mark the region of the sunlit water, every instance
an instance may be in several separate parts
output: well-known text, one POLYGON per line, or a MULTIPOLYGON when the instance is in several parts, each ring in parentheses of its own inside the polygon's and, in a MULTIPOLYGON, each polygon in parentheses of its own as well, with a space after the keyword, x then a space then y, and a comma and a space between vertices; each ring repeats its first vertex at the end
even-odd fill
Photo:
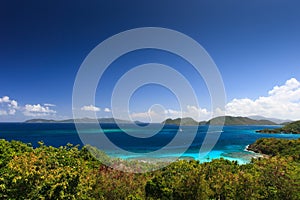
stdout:
MULTIPOLYGON (((161 158, 165 159, 179 157, 186 159, 195 159, 203 162, 222 157, 231 160, 235 160, 241 164, 249 162, 252 159, 250 158, 260 156, 252 152, 246 151, 246 146, 256 141, 257 139, 270 137, 291 139, 300 138, 300 135, 290 134, 265 134, 257 133, 254 131, 266 128, 275 128, 278 126, 224 126, 219 138, 213 149, 209 152, 202 152, 198 154, 207 133, 207 126, 199 126, 192 142, 188 142, 188 138, 194 137, 191 127, 181 127, 180 133, 178 127, 169 125, 164 127, 160 132, 150 137, 144 134, 151 134, 151 130, 146 128, 142 131, 134 128, 134 126, 127 124, 123 130, 119 129, 117 125, 113 124, 102 124, 102 132, 87 123, 81 133, 91 138, 90 142, 93 146, 93 138, 98 134, 105 134, 107 138, 117 146, 126 151, 126 153, 117 151, 105 146, 98 142, 96 146, 111 156, 127 159, 156 159, 161 158), (177 133, 180 141, 161 151, 158 151, 170 143, 177 133), (158 152, 160 153, 154 153, 151 158, 144 154, 146 152, 158 152), (143 137, 134 137, 125 133, 132 132, 143 137), (183 152, 186 148, 187 150, 183 152)), ((26 123, 0 123, 0 138, 8 140, 18 140, 27 143, 31 143, 34 147, 38 146, 38 141, 43 141, 45 145, 49 145, 57 147, 65 145, 69 143, 82 146, 83 144, 77 132, 74 124, 70 123, 38 123, 34 124, 26 123)))

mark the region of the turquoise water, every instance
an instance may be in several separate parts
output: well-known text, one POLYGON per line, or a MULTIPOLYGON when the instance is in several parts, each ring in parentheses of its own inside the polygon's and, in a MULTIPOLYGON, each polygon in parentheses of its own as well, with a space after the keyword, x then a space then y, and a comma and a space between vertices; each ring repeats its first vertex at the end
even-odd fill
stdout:
POLYGON ((292 139, 300 138, 300 135, 286 134, 263 134, 257 133, 254 131, 266 128, 275 128, 279 126, 225 126, 220 134, 218 141, 210 152, 202 152, 199 154, 204 139, 207 133, 207 126, 199 126, 196 135, 193 135, 191 127, 182 127, 182 131, 177 133, 179 127, 175 126, 166 126, 158 133, 152 136, 150 128, 142 131, 131 125, 124 125, 125 127, 122 131, 116 124, 101 124, 102 130, 96 129, 93 125, 85 124, 80 136, 78 134, 74 124, 57 124, 53 123, 45 124, 39 123, 35 124, 23 123, 0 123, 0 138, 8 140, 19 140, 26 143, 30 143, 36 148, 38 141, 42 141, 47 145, 58 147, 69 143, 83 145, 88 143, 99 148, 111 156, 127 159, 156 159, 161 158, 166 159, 179 157, 187 159, 195 159, 203 162, 222 157, 230 160, 234 160, 241 164, 249 162, 252 157, 258 157, 259 155, 245 150, 246 146, 254 142, 260 138, 270 137, 292 139), (120 151, 116 148, 111 148, 98 139, 99 135, 108 138, 115 146, 124 151, 120 151), (179 138, 179 142, 170 145, 171 143, 175 136, 179 138), (125 133, 135 133, 138 137, 134 137, 125 133), (152 153, 150 156, 144 153, 152 153), (167 148, 163 149, 167 145, 169 145, 167 148), (193 137, 192 141, 188 140, 193 137))

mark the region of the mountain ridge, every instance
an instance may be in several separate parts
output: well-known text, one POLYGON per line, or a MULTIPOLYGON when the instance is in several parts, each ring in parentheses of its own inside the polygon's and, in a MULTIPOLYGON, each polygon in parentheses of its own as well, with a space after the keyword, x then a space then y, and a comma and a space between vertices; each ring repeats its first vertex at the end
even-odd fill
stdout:
MULTIPOLYGON (((81 123, 94 123, 95 121, 95 119, 89 118, 71 119, 59 120, 48 119, 44 119, 38 118, 40 119, 33 119, 27 120, 23 123, 74 123, 74 121, 81 123)), ((97 119, 99 123, 132 123, 136 123, 126 120, 117 119, 111 118, 99 118, 97 119)))
POLYGON ((268 120, 274 122, 274 123, 283 125, 288 123, 292 122, 292 120, 286 119, 270 118, 258 115, 251 115, 253 116, 248 116, 248 118, 256 120, 268 120))
POLYGON ((257 120, 251 119, 247 117, 243 117, 223 116, 219 116, 221 117, 216 117, 208 121, 206 124, 221 125, 224 123, 224 125, 277 125, 277 124, 271 121, 267 120, 257 120))
POLYGON ((292 122, 280 128, 272 129, 265 129, 256 131, 256 132, 261 133, 270 133, 270 134, 274 133, 278 133, 281 134, 279 133, 290 134, 288 133, 296 134, 300 134, 300 120, 297 121, 293 122, 292 122))
MULTIPOLYGON (((169 118, 160 123, 163 123, 161 124, 174 125, 182 125, 189 126, 210 125, 210 124, 217 125, 222 125, 224 122, 224 125, 281 125, 270 120, 264 119, 258 120, 252 119, 248 117, 244 117, 238 116, 239 117, 229 116, 220 116, 211 119, 207 121, 201 121, 199 122, 190 117, 180 118, 173 119, 169 118)), ((39 119, 34 119, 26 120, 25 123, 74 123, 74 120, 74 119, 57 120, 49 119, 45 119, 37 118, 39 119)), ((99 123, 142 123, 144 122, 135 121, 131 121, 119 119, 111 118, 98 118, 99 123)), ((86 118, 79 118, 81 119, 76 119, 75 121, 81 123, 94 123, 96 119, 86 118)), ((287 123, 289 122, 284 122, 287 123)))
POLYGON ((267 120, 254 120, 247 117, 242 117, 224 116, 220 116, 211 119, 207 121, 202 121, 198 122, 192 118, 189 117, 185 118, 181 118, 171 119, 169 118, 162 122, 162 123, 172 125, 180 125, 180 122, 183 121, 182 124, 183 125, 207 125, 211 124, 216 125, 260 125, 279 125, 274 122, 267 120))

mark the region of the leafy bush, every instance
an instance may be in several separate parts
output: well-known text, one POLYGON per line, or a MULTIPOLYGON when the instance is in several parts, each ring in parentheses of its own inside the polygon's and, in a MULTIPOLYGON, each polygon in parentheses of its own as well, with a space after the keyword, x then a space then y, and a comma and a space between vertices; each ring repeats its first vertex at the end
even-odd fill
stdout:
POLYGON ((131 171, 127 169, 141 170, 152 169, 167 163, 143 163, 136 161, 126 161, 119 159, 111 159, 104 153, 93 147, 87 146, 80 149, 70 144, 64 147, 55 148, 41 143, 39 147, 34 149, 29 145, 14 141, 10 142, 0 139, 0 199, 126 199, 130 200, 147 199, 275 199, 300 199, 300 172, 299 153, 300 139, 296 140, 260 139, 250 147, 260 152, 268 154, 272 157, 257 159, 246 165, 239 165, 235 162, 222 159, 218 159, 211 162, 201 163, 194 161, 179 160, 157 171, 149 173, 140 173, 126 172, 115 170, 119 169, 131 171), (92 156, 90 150, 96 155, 97 159, 92 156), (102 163, 109 163, 111 167, 106 166, 102 163))
POLYGON ((266 154, 272 156, 277 156, 275 155, 284 156, 289 156, 296 160, 300 161, 300 137, 299 139, 291 140, 286 139, 266 138, 261 138, 254 143, 250 145, 249 145, 248 149, 256 152, 266 154))
POLYGON ((146 197, 149 199, 171 199, 175 200, 184 199, 299 199, 300 195, 299 189, 300 173, 299 164, 297 165, 287 158, 282 158, 274 157, 269 159, 263 159, 257 160, 251 164, 243 165, 238 165, 234 162, 232 162, 222 159, 215 160, 209 163, 198 164, 194 161, 190 162, 184 161, 176 162, 162 170, 162 172, 146 183, 146 197))

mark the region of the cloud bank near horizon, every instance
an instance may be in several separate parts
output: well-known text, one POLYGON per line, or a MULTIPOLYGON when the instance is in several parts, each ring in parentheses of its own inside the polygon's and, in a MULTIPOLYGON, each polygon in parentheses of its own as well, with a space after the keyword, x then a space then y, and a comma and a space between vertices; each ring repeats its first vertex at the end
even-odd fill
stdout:
MULTIPOLYGON (((265 96, 261 96, 255 99, 244 98, 240 99, 234 99, 227 103, 225 108, 226 110, 226 115, 237 116, 251 116, 258 115, 266 117, 273 118, 296 120, 300 120, 300 82, 295 78, 291 78, 282 85, 278 85, 272 88, 265 96)), ((198 121, 209 120, 212 116, 212 112, 205 108, 200 108, 189 104, 183 111, 170 109, 151 109, 145 112, 134 112, 130 114, 131 119, 148 122, 160 122, 167 118, 191 117, 198 121)), ((3 96, 0 100, 0 115, 4 120, 6 116, 13 116, 19 113, 25 117, 35 117, 48 116, 55 118, 58 112, 53 108, 57 105, 51 103, 37 104, 25 104, 25 106, 20 106, 17 101, 7 96, 3 96)), ((101 108, 94 105, 88 105, 81 107, 82 111, 98 112, 102 110, 101 108)), ((103 113, 111 113, 111 108, 104 108, 103 113)))
POLYGON ((247 98, 241 99, 234 99, 226 105, 226 112, 228 115, 239 116, 248 116, 259 115, 267 117, 273 117, 281 119, 285 119, 298 120, 300 119, 300 83, 296 78, 292 78, 287 80, 284 85, 279 86, 275 86, 272 90, 269 91, 267 96, 261 96, 256 99, 252 100, 247 98))
MULTIPOLYGON (((269 118, 273 118, 295 120, 300 120, 300 82, 295 78, 291 78, 282 85, 273 87, 273 89, 269 91, 267 95, 259 97, 253 100, 248 98, 238 99, 234 99, 227 103, 225 107, 226 115, 235 116, 243 116, 243 117, 259 115, 269 118)), ((165 114, 166 118, 170 118, 191 117, 198 121, 208 120, 212 116, 212 112, 207 110, 207 109, 189 105, 182 111, 167 109, 164 114, 165 114)), ((146 120, 146 121, 150 119, 155 122, 159 122, 162 118, 158 118, 159 114, 151 110, 147 111, 149 112, 132 113, 131 117, 135 120, 146 120)))
POLYGON ((43 106, 39 104, 34 105, 26 104, 24 108, 23 109, 23 113, 25 116, 38 117, 43 116, 47 116, 56 114, 56 111, 54 110, 49 108, 49 106, 45 106, 45 105, 43 106))
POLYGON ((10 97, 6 96, 2 96, 4 97, 0 98, 0 116, 6 116, 8 115, 12 116, 18 113, 16 112, 18 111, 24 115, 24 116, 37 117, 53 115, 53 117, 56 113, 56 111, 49 108, 56 106, 53 104, 43 104, 45 105, 37 104, 27 104, 24 106, 19 106, 17 101, 15 100, 10 99, 10 97))
POLYGON ((81 107, 81 110, 84 111, 88 111, 99 112, 101 109, 100 108, 93 105, 87 105, 89 106, 85 106, 81 107))

